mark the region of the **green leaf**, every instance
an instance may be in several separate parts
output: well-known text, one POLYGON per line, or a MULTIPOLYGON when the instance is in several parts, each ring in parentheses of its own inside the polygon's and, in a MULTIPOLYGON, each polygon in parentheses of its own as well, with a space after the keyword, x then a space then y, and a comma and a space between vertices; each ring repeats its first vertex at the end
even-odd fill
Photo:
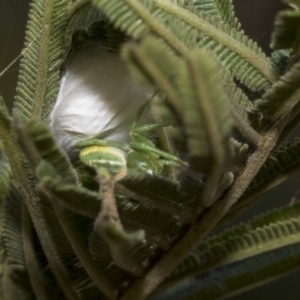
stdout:
POLYGON ((271 88, 267 90, 262 99, 255 101, 254 107, 251 111, 255 118, 260 119, 263 117, 265 117, 267 121, 275 121, 282 116, 290 112, 293 108, 299 101, 300 93, 300 87, 299 83, 300 77, 300 63, 298 62, 287 72, 283 75, 280 78, 271 88))
POLYGON ((8 112, 3 100, 0 95, 0 139, 6 156, 11 168, 13 174, 18 180, 21 185, 28 191, 32 187, 32 183, 28 179, 28 174, 25 167, 22 154, 16 142, 15 137, 12 131, 11 119, 8 112))
POLYGON ((101 204, 99 194, 83 188, 77 186, 71 185, 62 184, 54 179, 47 176, 43 176, 38 169, 38 176, 43 179, 39 184, 41 188, 49 191, 55 200, 65 207, 77 213, 90 218, 95 219, 101 207, 101 204))
MULTIPOLYGON (((210 188, 217 185, 220 179, 221 173, 224 166, 229 149, 229 138, 233 124, 230 114, 229 101, 221 83, 221 77, 218 64, 203 50, 195 50, 184 60, 177 57, 162 40, 149 36, 143 40, 140 46, 132 45, 125 46, 124 55, 127 60, 134 69, 147 75, 166 93, 167 98, 174 107, 182 123, 186 136, 191 163, 190 166, 197 171, 213 174, 210 181, 210 185, 207 186, 206 192, 212 199, 215 195, 215 191, 211 191, 210 188)), ((211 201, 203 200, 205 204, 206 206, 211 201)))
POLYGON ((179 116, 183 121, 184 129, 187 137, 189 153, 193 160, 191 166, 200 169, 204 166, 197 166, 195 162, 200 163, 200 161, 204 162, 208 165, 214 167, 214 162, 221 167, 224 163, 225 155, 225 149, 228 148, 228 140, 232 125, 232 121, 229 112, 229 102, 221 83, 221 77, 218 71, 219 67, 211 57, 202 50, 195 50, 191 57, 182 60, 178 57, 172 51, 162 40, 149 36, 143 40, 140 46, 130 45, 126 47, 123 54, 125 58, 129 62, 129 66, 134 67, 134 72, 142 72, 157 84, 166 94, 168 99, 175 109, 179 116))
POLYGON ((19 142, 23 150, 32 164, 34 170, 42 159, 49 163, 53 167, 57 173, 63 180, 64 183, 79 184, 79 180, 75 170, 72 166, 69 159, 65 153, 60 149, 54 138, 52 134, 46 125, 38 121, 29 121, 26 126, 19 116, 15 114, 14 122, 14 126, 16 131, 18 135, 19 142))
POLYGON ((281 49, 289 49, 289 48, 293 49, 295 54, 299 54, 300 48, 300 29, 299 31, 300 23, 300 11, 285 10, 280 12, 277 16, 275 20, 275 28, 272 35, 272 42, 271 47, 276 50, 281 49))
POLYGON ((234 115, 236 115, 240 117, 244 122, 250 124, 249 116, 247 111, 253 109, 253 104, 246 95, 237 85, 229 74, 227 73, 228 74, 224 74, 222 82, 223 82, 224 89, 230 102, 231 106, 231 112, 234 112, 234 115))
POLYGON ((135 39, 139 39, 144 37, 150 32, 154 33, 162 38, 177 52, 183 56, 188 56, 189 50, 197 45, 209 50, 221 63, 232 71, 234 75, 244 82, 252 89, 256 90, 264 88, 277 79, 277 74, 271 67, 266 57, 254 42, 248 39, 243 33, 232 28, 227 25, 220 24, 208 15, 198 16, 192 12, 166 0, 145 1, 136 1, 130 0, 122 1, 94 0, 94 2, 109 18, 114 25, 135 39))
POLYGON ((68 0, 34 0, 31 5, 25 40, 25 47, 24 56, 21 61, 21 63, 17 88, 16 105, 22 113, 22 117, 26 120, 31 118, 38 119, 45 119, 50 112, 55 101, 59 86, 60 67, 65 57, 64 36, 67 20, 67 9, 69 2, 68 0))
POLYGON ((226 91, 227 96, 230 101, 230 113, 235 125, 236 129, 240 132, 247 142, 255 146, 259 143, 261 136, 251 127, 251 121, 254 121, 249 118, 249 111, 253 110, 253 104, 248 97, 238 85, 234 81, 230 74, 228 72, 224 72, 222 80, 225 93, 226 91))
MULTIPOLYGON (((178 186, 169 181, 164 182, 163 178, 154 177, 152 181, 150 175, 145 178, 141 173, 140 176, 133 177, 125 179, 124 185, 126 188, 118 186, 117 191, 117 199, 118 209, 122 223, 125 227, 131 231, 135 231, 141 229, 145 231, 147 240, 157 244, 160 248, 168 249, 172 240, 177 236, 180 225, 178 218, 169 214, 170 209, 164 211, 154 207, 157 205, 150 205, 156 191, 156 201, 166 201, 167 198, 172 196, 179 201, 182 199, 189 203, 188 201, 196 201, 195 197, 184 198, 184 193, 177 191, 178 186)), ((101 200, 98 193, 92 192, 83 188, 70 185, 61 184, 54 178, 50 179, 47 171, 44 178, 40 181, 40 186, 49 192, 55 200, 65 207, 81 215, 94 219, 98 216, 101 208, 101 200)), ((178 211, 185 211, 184 206, 178 205, 178 211)), ((167 202, 158 206, 161 207, 166 207, 171 204, 167 202)), ((39 177, 42 176, 39 168, 39 177)))
POLYGON ((120 197, 118 200, 118 207, 121 219, 124 227, 129 229, 130 231, 142 229, 144 230, 146 235, 146 239, 150 242, 165 250, 169 249, 172 243, 178 236, 182 234, 182 226, 184 223, 177 219, 179 218, 169 214, 159 209, 140 204, 133 200, 120 197))
POLYGON ((62 179, 64 183, 79 184, 78 176, 77 176, 76 172, 72 166, 69 159, 65 153, 60 149, 54 138, 52 134, 46 125, 41 123, 32 121, 28 125, 28 131, 33 140, 34 143, 42 158, 54 167, 54 168, 58 174, 62 179))
POLYGON ((284 74, 286 70, 289 66, 291 55, 292 49, 285 49, 283 50, 277 50, 272 53, 271 61, 274 67, 280 75, 284 74))
POLYGON ((178 61, 182 60, 166 43, 161 39, 149 34, 139 45, 133 44, 128 44, 123 47, 122 55, 134 77, 143 82, 153 84, 166 94, 167 100, 172 106, 179 115, 181 111, 180 99, 179 95, 174 88, 175 81, 178 71, 178 61))
MULTIPOLYGON (((55 194, 56 193, 52 193, 52 189, 47 187, 47 185, 43 184, 43 181, 50 181, 50 186, 55 184, 58 180, 59 183, 59 176, 55 173, 55 169, 45 161, 41 161, 37 169, 37 174, 42 182, 40 188, 50 195, 56 216, 58 221, 77 257, 92 281, 99 289, 104 294, 109 297, 113 298, 116 292, 115 288, 103 274, 100 270, 95 267, 92 257, 88 250, 87 246, 83 243, 84 239, 79 233, 76 224, 80 219, 72 216, 72 214, 63 208, 60 204, 60 202, 56 201, 55 194)), ((61 179, 61 182, 64 182, 64 179, 61 179)))
MULTIPOLYGON (((176 232, 177 225, 178 221, 174 218, 172 219, 167 215, 160 212, 156 209, 147 208, 127 200, 123 197, 120 197, 118 208, 121 216, 122 222, 129 231, 136 230, 141 228, 146 230, 147 238, 149 238, 166 248, 167 240, 172 239, 171 234, 176 232)), ((51 194, 53 201, 59 200, 60 203, 84 215, 95 218, 99 215, 100 207, 99 196, 95 194, 74 186, 65 186, 58 182, 57 181, 57 177, 53 177, 52 182, 49 176, 50 172, 45 168, 40 166, 38 170, 39 177, 45 175, 45 178, 41 178, 41 187, 51 194)), ((155 245, 151 246, 151 248, 148 243, 145 251, 139 250, 140 254, 136 257, 135 252, 136 254, 137 245, 131 249, 126 249, 122 246, 123 251, 126 251, 125 255, 129 258, 142 262, 154 251, 155 245)), ((94 243, 97 243, 97 252, 96 256, 101 258, 106 267, 100 268, 104 271, 113 261, 112 257, 108 254, 104 255, 99 248, 103 247, 108 251, 107 246, 105 246, 99 236, 95 233, 95 239, 94 243), (107 255, 109 258, 105 258, 107 255)), ((116 274, 109 278, 114 282, 124 272, 120 270, 120 274, 116 274)), ((116 237, 110 237, 114 240, 116 237)), ((71 238, 69 233, 68 238, 71 238)), ((118 248, 115 245, 114 249, 118 248)), ((127 279, 122 277, 123 280, 127 279)), ((116 282, 119 284, 122 282, 116 282)))
POLYGON ((190 59, 182 64, 180 72, 177 79, 177 86, 182 98, 183 119, 183 123, 186 134, 189 151, 191 158, 191 167, 197 170, 201 170, 202 165, 204 164, 209 173, 219 173, 225 164, 229 146, 229 137, 232 127, 232 121, 229 110, 229 101, 221 83, 221 78, 218 72, 218 64, 214 61, 210 55, 202 50, 195 50, 192 54, 190 59))
POLYGON ((293 143, 289 142, 284 146, 275 151, 266 161, 253 180, 239 201, 234 205, 229 213, 224 218, 223 222, 226 222, 231 219, 240 214, 253 205, 262 199, 263 196, 299 172, 300 168, 300 141, 297 137, 293 143))
POLYGON ((11 179, 11 171, 10 166, 5 156, 2 146, 1 141, 0 144, 0 215, 1 213, 0 222, 0 232, 1 234, 2 224, 2 206, 8 192, 9 188, 9 183, 11 179))
POLYGON ((24 299, 28 300, 34 298, 29 280, 27 268, 25 260, 23 248, 22 225, 21 210, 22 212, 22 196, 12 184, 9 193, 3 206, 3 229, 1 239, 1 248, 3 245, 4 253, 4 264, 1 285, 4 291, 2 291, 4 299, 24 299))
MULTIPOLYGON (((2 235, 2 230, 4 219, 3 207, 7 194, 9 190, 9 185, 11 178, 11 170, 8 162, 5 156, 2 146, 1 141, 0 144, 0 235, 2 235)), ((3 282, 2 277, 5 266, 4 250, 3 248, 2 241, 0 241, 0 291, 4 291, 3 290, 3 282)), ((4 298, 2 292, 0 292, 0 297, 4 298)))
POLYGON ((61 297, 62 291, 58 287, 54 288, 52 287, 58 285, 54 277, 49 268, 46 273, 44 269, 47 269, 47 263, 44 254, 40 248, 38 247, 35 239, 36 235, 30 216, 26 207, 22 204, 22 243, 26 265, 30 281, 35 294, 35 298, 40 299, 50 300, 51 297, 61 297))
POLYGON ((219 22, 230 25, 232 27, 234 27, 239 30, 241 27, 241 25, 238 20, 235 16, 234 7, 232 3, 232 0, 225 0, 227 1, 221 0, 190 0, 192 6, 197 9, 204 12, 205 14, 209 14, 211 15, 219 22))
POLYGON ((228 230, 221 234, 208 239, 200 245, 196 252, 183 261, 163 285, 161 289, 168 286, 174 286, 161 295, 150 299, 157 300, 163 299, 167 295, 170 299, 175 293, 177 298, 186 300, 195 299, 218 299, 221 297, 229 296, 241 292, 246 288, 254 287, 263 282, 276 279, 280 276, 299 268, 300 256, 300 245, 299 241, 300 231, 300 204, 298 203, 292 207, 288 207, 270 212, 255 219, 247 225, 241 225, 232 229, 228 230), (193 281, 187 278, 193 276, 193 281), (180 284, 174 285, 177 281, 180 284))

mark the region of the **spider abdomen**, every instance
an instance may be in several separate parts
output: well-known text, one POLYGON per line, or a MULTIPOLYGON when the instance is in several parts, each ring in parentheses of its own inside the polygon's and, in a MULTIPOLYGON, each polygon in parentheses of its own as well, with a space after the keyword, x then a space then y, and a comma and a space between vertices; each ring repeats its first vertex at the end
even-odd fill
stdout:
POLYGON ((125 176, 127 172, 127 162, 125 157, 125 153, 121 150, 117 148, 97 145, 93 145, 82 149, 79 155, 82 162, 94 168, 96 171, 101 168, 105 168, 114 176, 116 180, 119 180, 125 176))

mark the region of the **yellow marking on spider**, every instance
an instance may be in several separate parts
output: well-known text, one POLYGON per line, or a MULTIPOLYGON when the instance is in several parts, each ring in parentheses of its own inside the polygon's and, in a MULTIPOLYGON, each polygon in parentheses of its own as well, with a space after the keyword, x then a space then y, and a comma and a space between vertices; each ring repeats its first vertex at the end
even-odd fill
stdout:
POLYGON ((108 169, 112 173, 115 178, 115 180, 119 180, 126 176, 127 172, 127 163, 124 152, 117 148, 105 146, 97 145, 93 145, 82 149, 79 155, 81 160, 88 165, 89 165, 95 169, 104 168, 108 169))
POLYGON ((81 155, 84 156, 94 153, 101 153, 99 152, 106 154, 104 153, 117 157, 126 164, 126 161, 124 153, 122 150, 116 148, 105 146, 93 145, 95 146, 90 146, 81 150, 81 155))

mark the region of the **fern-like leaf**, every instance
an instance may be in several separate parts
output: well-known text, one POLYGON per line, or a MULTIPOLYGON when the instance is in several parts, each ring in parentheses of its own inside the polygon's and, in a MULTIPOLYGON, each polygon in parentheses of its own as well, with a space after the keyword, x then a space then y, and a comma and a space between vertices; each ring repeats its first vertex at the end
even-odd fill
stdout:
POLYGON ((235 115, 237 115, 246 123, 250 124, 249 116, 247 112, 253 108, 253 104, 246 95, 237 85, 233 80, 229 74, 224 74, 223 78, 224 88, 225 91, 231 104, 231 111, 235 113, 235 115))
POLYGON ((142 204, 148 206, 156 207, 164 211, 188 221, 191 222, 195 221, 196 214, 193 210, 201 207, 201 198, 200 190, 198 197, 192 196, 179 189, 181 187, 174 182, 164 178, 147 174, 131 173, 117 185, 117 192, 138 201, 142 204))
POLYGON ((271 43, 272 48, 276 50, 281 49, 293 49, 295 54, 299 54, 300 48, 300 33, 299 29, 300 23, 300 12, 291 10, 284 10, 278 14, 275 20, 275 27, 272 36, 272 45, 271 43))
MULTIPOLYGON (((72 216, 69 212, 65 210, 55 198, 55 194, 52 194, 51 189, 47 189, 47 185, 42 185, 41 188, 50 195, 53 205, 56 216, 65 234, 80 262, 89 276, 93 282, 99 289, 104 294, 111 298, 113 298, 115 294, 115 288, 103 274, 100 270, 95 267, 92 257, 87 247, 83 242, 84 238, 80 236, 74 220, 78 221, 79 218, 72 218, 72 216)), ((55 181, 59 180, 58 179, 58 174, 56 174, 55 170, 52 166, 42 160, 37 169, 37 174, 41 181, 53 181, 52 186, 55 181)))
POLYGON ((299 241, 300 229, 300 204, 298 203, 293 207, 289 207, 273 211, 254 219, 253 221, 246 225, 241 225, 209 239, 201 244, 196 252, 188 257, 173 273, 166 281, 162 287, 175 284, 176 282, 180 282, 179 284, 160 296, 151 298, 157 300, 163 299, 167 294, 170 299, 174 295, 176 300, 207 299, 217 299, 237 293, 247 287, 254 286, 266 280, 276 279, 279 275, 284 275, 288 272, 295 270, 299 266, 300 258, 300 245, 299 241), (186 279, 191 275, 194 279, 186 279))
POLYGON ((33 294, 29 292, 31 289, 24 256, 22 236, 22 226, 21 228, 22 220, 21 216, 22 204, 21 206, 22 197, 15 187, 12 186, 3 207, 3 230, 1 238, 4 251, 4 265, 2 279, 3 295, 4 299, 34 299, 33 294))
POLYGON ((76 172, 71 165, 69 159, 64 152, 60 150, 52 134, 46 125, 38 121, 33 120, 28 122, 26 126, 18 114, 14 114, 14 128, 18 136, 18 140, 29 161, 30 161, 34 171, 42 159, 54 167, 58 175, 62 178, 65 183, 69 183, 77 185, 79 184, 79 180, 76 172))
POLYGON ((130 36, 136 39, 142 38, 150 31, 161 37, 179 53, 184 56, 188 55, 189 49, 198 43, 199 46, 209 50, 219 61, 227 67, 241 80, 247 83, 251 89, 261 89, 269 86, 268 81, 273 82, 277 77, 276 73, 270 66, 267 59, 259 48, 242 33, 226 25, 219 24, 209 15, 200 17, 170 1, 160 0, 156 0, 151 2, 145 1, 131 1, 133 0, 120 1, 94 0, 94 2, 110 19, 117 27, 124 31, 130 36), (207 37, 199 38, 203 35, 207 37))
POLYGON ((286 70, 289 66, 289 61, 291 57, 291 54, 292 50, 290 49, 286 49, 282 50, 277 50, 272 53, 271 61, 274 67, 280 75, 284 74, 286 70))
POLYGON ((27 29, 24 56, 21 62, 18 84, 17 88, 16 105, 22 113, 23 118, 27 120, 31 118, 40 119, 45 119, 50 112, 56 98, 59 87, 59 75, 60 67, 65 56, 64 39, 64 35, 67 19, 67 9, 69 2, 68 0, 57 0, 53 1, 47 0, 34 0, 31 5, 27 29))
MULTIPOLYGON (((72 168, 66 156, 58 147, 46 126, 36 121, 30 121, 26 127, 22 126, 21 120, 16 120, 15 128, 17 129, 22 146, 33 166, 37 170, 36 173, 41 181, 47 180, 60 181, 60 180, 64 183, 78 184, 77 174, 75 172, 72 168), (34 158, 32 153, 35 153, 34 158)), ((60 204, 51 193, 51 188, 49 191, 43 184, 39 187, 45 192, 50 194, 54 210, 56 216, 51 218, 58 221, 61 227, 59 227, 57 223, 53 228, 57 227, 56 231, 63 231, 71 245, 74 252, 84 267, 87 273, 96 285, 106 296, 113 297, 115 290, 99 270, 96 269, 92 261, 92 258, 87 248, 82 242, 82 238, 78 235, 76 227, 71 216, 60 204)))
POLYGON ((267 160, 255 177, 244 194, 238 202, 234 205, 229 213, 224 218, 223 222, 230 220, 243 212, 251 206, 258 202, 262 197, 282 183, 288 180, 292 176, 296 174, 300 171, 300 158, 299 154, 300 142, 297 138, 293 143, 289 142, 283 147, 274 152, 271 157, 267 159, 267 160))
MULTIPOLYGON (((211 190, 210 188, 217 185, 220 179, 220 175, 225 163, 225 159, 229 146, 229 137, 232 127, 232 120, 229 114, 229 102, 221 85, 219 85, 220 79, 215 61, 204 51, 197 50, 192 54, 192 58, 186 63, 183 63, 178 78, 178 89, 183 101, 183 121, 188 143, 189 151, 191 158, 191 164, 192 168, 200 170, 204 166, 208 173, 212 175, 206 189, 206 195, 209 194, 209 198, 213 199, 215 191, 211 190), (206 163, 210 163, 209 167, 206 163)), ((207 199, 203 205, 209 205, 207 199)))
POLYGON ((221 0, 190 0, 192 6, 197 9, 213 16, 219 22, 230 25, 232 27, 234 27, 239 30, 241 27, 241 25, 238 20, 235 16, 234 7, 232 3, 232 0, 225 0, 227 1, 221 0))
MULTIPOLYGON (((166 93, 168 99, 182 120, 187 139, 189 154, 191 158, 191 167, 199 171, 203 171, 214 175, 207 189, 207 193, 214 197, 214 192, 210 191, 209 186, 218 183, 225 160, 225 154, 228 153, 229 145, 229 136, 232 126, 232 120, 229 113, 229 101, 220 83, 221 77, 218 71, 218 66, 212 58, 203 50, 196 50, 184 60, 177 57, 176 67, 171 63, 176 60, 176 56, 161 40, 150 37, 143 40, 140 47, 134 45, 130 45, 125 48, 125 57, 135 69, 146 74, 166 93), (153 54, 153 61, 147 57, 152 57, 149 53, 153 54), (162 57, 166 58, 164 63, 162 57), (152 46, 149 41, 153 41, 152 46)), ((208 205, 206 200, 204 205, 208 205)))
POLYGON ((181 58, 162 40, 150 34, 140 43, 139 47, 134 44, 127 45, 123 48, 122 55, 125 60, 128 64, 128 66, 134 77, 141 81, 155 85, 166 94, 168 101, 179 115, 182 113, 180 101, 181 102, 179 95, 174 88, 176 78, 178 71, 178 62, 181 58))
MULTIPOLYGON (((11 170, 4 153, 1 142, 0 143, 0 206, 0 235, 2 235, 3 217, 3 205, 7 195, 9 188, 9 181, 11 177, 11 170)), ((3 283, 2 278, 4 267, 4 251, 2 243, 2 241, 0 241, 0 291, 4 291, 3 290, 3 283)), ((0 298, 1 296, 1 292, 0 293, 0 298)))
POLYGON ((261 119, 263 115, 268 121, 275 121, 280 117, 290 112, 293 108, 299 101, 300 93, 299 85, 300 73, 300 63, 298 62, 286 73, 264 94, 262 99, 255 101, 255 105, 251 112, 251 113, 255 114, 255 118, 261 119))
MULTIPOLYGON (((9 182, 11 178, 11 170, 8 162, 3 151, 1 141, 0 144, 0 206, 0 213, 2 217, 2 213, 1 214, 2 209, 1 208, 3 204, 9 189, 9 182)), ((2 218, 1 216, 0 218, 0 232, 1 234, 2 222, 2 218)))

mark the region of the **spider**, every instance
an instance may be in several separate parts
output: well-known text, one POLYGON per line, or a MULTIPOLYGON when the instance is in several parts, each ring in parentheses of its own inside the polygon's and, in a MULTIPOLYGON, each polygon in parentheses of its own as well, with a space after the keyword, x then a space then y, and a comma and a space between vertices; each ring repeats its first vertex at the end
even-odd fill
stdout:
POLYGON ((112 176, 117 180, 119 180, 126 176, 128 168, 129 169, 160 175, 161 174, 165 165, 174 166, 179 166, 181 165, 188 166, 188 164, 177 157, 171 154, 156 148, 153 142, 144 136, 142 134, 158 128, 169 126, 161 123, 139 125, 139 122, 145 109, 149 104, 151 100, 150 99, 140 106, 134 121, 130 128, 129 134, 131 138, 131 142, 128 144, 120 142, 107 140, 95 139, 91 139, 79 142, 75 146, 81 149, 79 156, 80 160, 85 164, 95 169, 98 174, 101 168, 107 169, 112 176))

